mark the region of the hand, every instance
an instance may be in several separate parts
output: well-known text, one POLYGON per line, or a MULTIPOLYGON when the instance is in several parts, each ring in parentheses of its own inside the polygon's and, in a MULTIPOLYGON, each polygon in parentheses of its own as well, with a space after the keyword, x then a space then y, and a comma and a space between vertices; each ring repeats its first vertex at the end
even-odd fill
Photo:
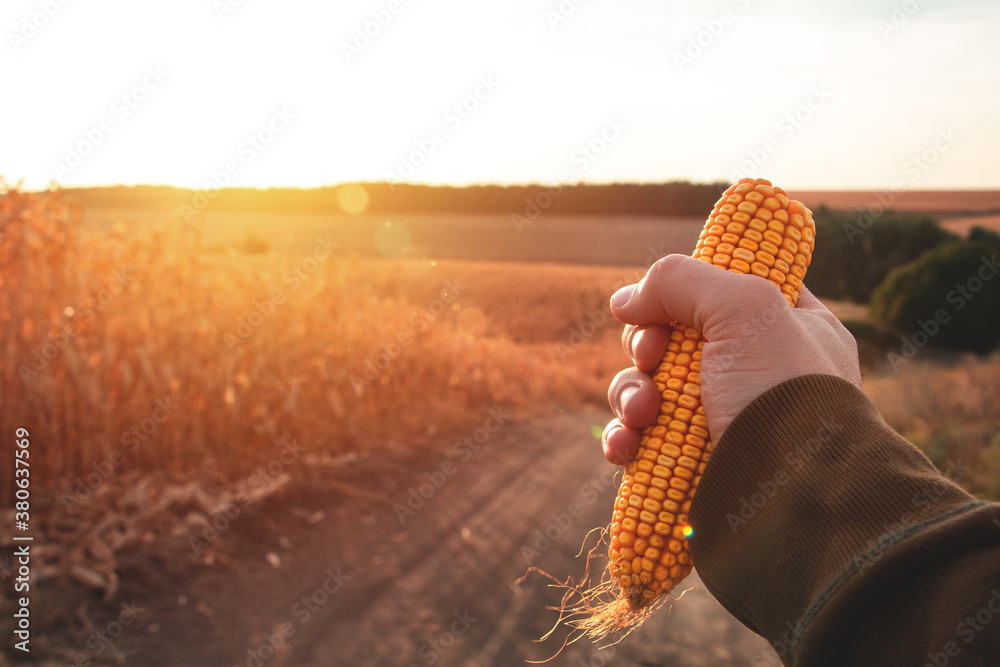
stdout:
POLYGON ((603 435, 604 452, 609 461, 623 466, 636 456, 642 428, 655 422, 662 397, 649 373, 656 370, 666 351, 672 322, 695 327, 708 339, 702 351, 701 374, 703 404, 712 440, 718 443, 728 425, 752 400, 784 381, 808 374, 827 374, 841 377, 862 388, 856 341, 837 318, 803 286, 796 308, 790 307, 774 284, 757 276, 734 274, 690 257, 671 255, 656 262, 637 285, 623 287, 612 296, 611 312, 626 325, 622 338, 623 346, 636 366, 618 373, 609 388, 609 401, 617 417, 608 424, 603 435))

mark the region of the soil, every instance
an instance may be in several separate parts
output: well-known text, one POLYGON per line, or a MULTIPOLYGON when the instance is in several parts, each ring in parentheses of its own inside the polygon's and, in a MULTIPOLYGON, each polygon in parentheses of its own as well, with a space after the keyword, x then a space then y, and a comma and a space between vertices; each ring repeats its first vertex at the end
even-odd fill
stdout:
MULTIPOLYGON (((608 420, 605 413, 560 414, 528 423, 509 423, 485 438, 486 430, 427 448, 401 442, 331 465, 315 466, 301 472, 280 492, 244 508, 209 546, 215 562, 207 566, 184 537, 121 554, 121 590, 109 605, 89 605, 95 627, 120 632, 109 649, 78 664, 130 664, 152 667, 252 667, 520 665, 553 657, 569 632, 559 628, 548 641, 537 642, 555 623, 559 614, 545 608, 559 603, 563 591, 535 572, 517 583, 531 564, 560 578, 583 575, 584 557, 576 557, 590 530, 608 523, 615 491, 614 468, 604 460, 591 428, 608 420), (135 605, 134 620, 124 627, 114 626, 123 602, 135 605)), ((550 665, 645 665, 710 666, 744 665, 772 654, 765 641, 738 623, 709 595, 695 573, 680 586, 689 590, 616 646, 602 650, 585 639, 566 647, 550 665)), ((45 640, 54 645, 68 643, 55 629, 45 640)), ((72 652, 48 664, 75 664, 72 652)))

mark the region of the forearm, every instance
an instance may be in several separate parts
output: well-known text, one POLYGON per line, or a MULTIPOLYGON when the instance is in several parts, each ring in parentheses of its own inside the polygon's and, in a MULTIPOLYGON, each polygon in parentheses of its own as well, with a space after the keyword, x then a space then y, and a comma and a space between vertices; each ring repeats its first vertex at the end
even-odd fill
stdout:
MULTIPOLYGON (((962 664, 979 652, 995 650, 1000 631, 1000 615, 967 643, 958 626, 965 618, 988 606, 992 588, 1000 587, 1000 507, 980 503, 939 474, 921 453, 886 425, 868 399, 850 383, 831 376, 806 376, 779 385, 754 401, 731 423, 714 451, 691 509, 693 559, 706 586, 743 623, 768 639, 786 662, 800 664, 922 664, 953 641, 960 652, 946 664, 962 664)), ((1000 594, 994 606, 1000 613, 1000 594)))

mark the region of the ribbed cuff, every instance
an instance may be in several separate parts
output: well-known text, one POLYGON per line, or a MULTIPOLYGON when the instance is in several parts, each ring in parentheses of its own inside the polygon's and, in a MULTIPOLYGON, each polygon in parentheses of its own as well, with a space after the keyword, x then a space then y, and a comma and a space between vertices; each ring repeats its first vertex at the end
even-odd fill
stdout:
POLYGON ((890 428, 864 394, 849 382, 833 376, 812 375, 789 380, 757 398, 733 420, 714 450, 691 507, 690 520, 696 532, 691 541, 692 559, 707 587, 735 617, 770 641, 786 661, 814 618, 840 584, 865 571, 899 543, 944 520, 975 508, 975 499, 941 475, 921 452, 890 428))

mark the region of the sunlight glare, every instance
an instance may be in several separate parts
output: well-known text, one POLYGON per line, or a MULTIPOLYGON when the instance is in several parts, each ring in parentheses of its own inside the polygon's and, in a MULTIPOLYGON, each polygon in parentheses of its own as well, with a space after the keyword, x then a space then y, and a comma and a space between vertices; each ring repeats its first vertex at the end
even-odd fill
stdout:
POLYGON ((337 203, 344 212, 349 215, 359 215, 364 213, 368 209, 370 198, 368 193, 363 185, 351 183, 340 186, 337 190, 337 203))
POLYGON ((386 221, 375 231, 375 245, 379 252, 386 257, 393 259, 400 257, 410 246, 411 239, 410 234, 404 225, 397 223, 386 221))

